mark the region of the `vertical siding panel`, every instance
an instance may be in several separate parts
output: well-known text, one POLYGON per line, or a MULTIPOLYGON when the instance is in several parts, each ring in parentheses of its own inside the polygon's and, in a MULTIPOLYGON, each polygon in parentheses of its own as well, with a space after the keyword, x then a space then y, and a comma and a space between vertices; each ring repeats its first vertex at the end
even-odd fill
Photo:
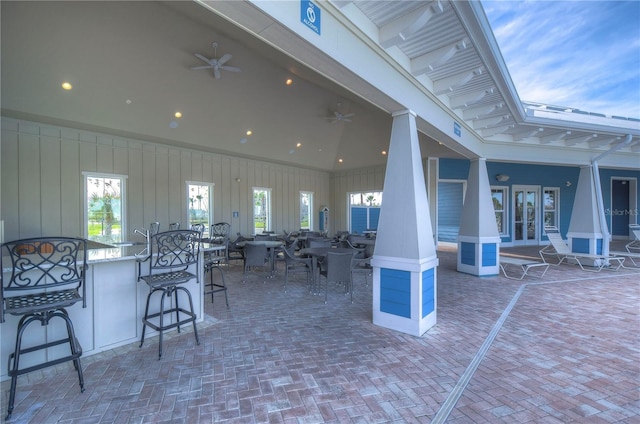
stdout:
POLYGON ((80 133, 80 141, 83 141, 80 144, 80 157, 81 171, 86 171, 95 172, 97 169, 96 159, 97 161, 96 145, 95 143, 96 137, 85 133, 80 133))
POLYGON ((143 165, 142 167, 143 157, 142 144, 138 142, 130 141, 128 151, 128 159, 127 198, 128 220, 128 227, 130 231, 136 228, 148 228, 150 221, 145 220, 144 207, 143 184, 143 165))
POLYGON ((169 203, 169 178, 168 174, 169 168, 169 158, 168 149, 164 147, 156 147, 155 158, 155 169, 153 185, 155 189, 156 197, 155 201, 156 215, 161 223, 163 229, 168 231, 168 226, 169 224, 177 221, 178 217, 170 214, 169 203))
POLYGON ((113 150, 113 173, 121 175, 128 175, 129 171, 128 154, 127 148, 128 144, 126 140, 120 139, 114 139, 113 150))
MULTIPOLYGON (((140 164, 142 167, 142 186, 141 191, 143 202, 143 210, 145 226, 148 227, 149 223, 156 221, 160 221, 161 217, 156 209, 155 178, 155 150, 152 145, 144 144, 142 146, 142 160, 140 164)), ((166 217, 164 218, 166 222, 162 223, 160 228, 166 230, 167 226, 166 217)))
POLYGON ((20 225, 19 232, 21 238, 38 236, 42 233, 41 224, 41 189, 40 150, 39 136, 28 134, 21 134, 19 137, 18 150, 18 172, 20 225))
POLYGON ((47 137, 41 137, 40 149, 41 175, 41 180, 40 184, 42 188, 41 195, 41 201, 43 208, 41 217, 42 229, 42 235, 53 236, 62 235, 61 208, 61 153, 60 140, 47 137))
POLYGON ((114 173, 113 144, 113 139, 108 137, 98 136, 97 141, 97 149, 96 154, 97 156, 96 171, 103 173, 114 173))
MULTIPOLYGON (((1 216, 5 223, 4 228, 4 241, 14 240, 20 238, 20 234, 18 230, 20 225, 19 206, 19 194, 18 151, 18 136, 17 132, 10 131, 6 128, 10 126, 2 122, 1 155, 2 163, 1 167, 2 177, 2 212, 1 216)), ((12 130, 17 130, 17 125, 12 130)))
POLYGON ((169 205, 168 204, 170 220, 180 222, 183 228, 187 228, 188 221, 187 216, 187 206, 186 183, 181 180, 180 159, 180 151, 175 149, 170 149, 168 156, 168 165, 167 180, 169 205))
POLYGON ((80 166, 80 147, 77 138, 73 140, 62 139, 60 149, 60 182, 62 189, 60 194, 61 202, 61 234, 64 235, 85 237, 84 218, 84 197, 83 178, 80 166))

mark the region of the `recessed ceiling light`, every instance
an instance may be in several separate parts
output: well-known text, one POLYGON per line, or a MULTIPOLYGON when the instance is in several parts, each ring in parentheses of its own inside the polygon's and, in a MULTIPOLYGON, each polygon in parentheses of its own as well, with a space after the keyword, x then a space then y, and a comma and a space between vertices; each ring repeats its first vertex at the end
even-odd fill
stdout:
POLYGON ((293 84, 293 80, 290 78, 288 78, 285 83, 289 86, 293 84))
POLYGON ((339 158, 338 161, 339 163, 343 163, 343 159, 341 158, 339 158))
POLYGON ((387 155, 387 151, 385 150, 384 150, 380 153, 384 156, 385 155, 387 155))
POLYGON ((130 99, 126 99, 125 102, 128 106, 129 105, 133 103, 132 102, 130 99))
POLYGON ((73 88, 71 84, 68 82, 63 82, 62 85, 61 85, 64 90, 71 90, 73 88))
POLYGON ((176 119, 177 118, 181 118, 183 116, 181 112, 177 111, 176 111, 174 115, 176 119))
POLYGON ((247 136, 251 136, 252 135, 252 131, 250 130, 249 129, 246 133, 247 136))
POLYGON ((299 141, 296 145, 297 148, 300 148, 302 145, 301 141, 300 143, 299 141))

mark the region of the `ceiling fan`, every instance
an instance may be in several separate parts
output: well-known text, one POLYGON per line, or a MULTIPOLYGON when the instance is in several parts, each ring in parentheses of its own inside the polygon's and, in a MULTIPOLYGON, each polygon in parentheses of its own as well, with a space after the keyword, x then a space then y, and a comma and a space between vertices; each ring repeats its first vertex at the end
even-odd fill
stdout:
POLYGON ((333 115, 326 118, 326 119, 330 120, 331 123, 346 122, 352 122, 351 118, 355 116, 355 113, 349 113, 345 114, 341 112, 341 103, 337 103, 337 110, 335 111, 331 111, 329 112, 333 115))
POLYGON ((217 49, 218 43, 213 41, 212 46, 214 49, 214 58, 208 59, 201 54, 195 53, 195 56, 206 63, 207 65, 192 67, 191 66, 191 70, 212 69, 215 79, 220 79, 221 75, 221 70, 233 72, 241 72, 240 68, 225 65, 232 57, 232 55, 228 53, 224 55, 220 58, 216 58, 217 54, 217 49))

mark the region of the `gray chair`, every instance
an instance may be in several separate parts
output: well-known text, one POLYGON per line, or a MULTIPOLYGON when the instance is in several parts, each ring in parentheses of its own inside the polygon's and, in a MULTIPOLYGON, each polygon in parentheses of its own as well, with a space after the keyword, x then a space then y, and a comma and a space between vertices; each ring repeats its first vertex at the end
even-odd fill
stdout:
POLYGON ((371 257, 372 259, 372 249, 355 249, 354 257, 353 258, 351 271, 353 276, 355 274, 360 274, 364 275, 365 281, 365 286, 368 287, 368 276, 372 274, 371 257))
POLYGON ((150 291, 147 297, 140 346, 144 344, 145 332, 147 326, 159 332, 159 360, 162 356, 163 332, 176 327, 179 333, 181 326, 192 322, 197 345, 199 341, 196 324, 197 315, 194 309, 191 293, 182 285, 194 279, 199 283, 197 274, 200 244, 200 235, 197 231, 187 230, 177 230, 158 233, 151 237, 150 247, 148 274, 139 276, 139 280, 144 281, 149 287, 150 291), (156 293, 161 293, 159 312, 149 313, 151 298, 156 293), (180 307, 178 293, 185 293, 189 304, 189 310, 180 307), (174 300, 170 308, 165 310, 165 298, 173 296, 174 300), (165 323, 165 315, 175 314, 174 322, 165 323))
POLYGON ((243 282, 246 282, 247 273, 260 267, 263 268, 266 266, 270 266, 270 259, 267 248, 264 244, 245 244, 244 249, 244 261, 243 278, 243 282))
POLYGON ((330 248, 332 245, 331 240, 329 240, 322 238, 308 238, 306 241, 306 247, 311 248, 330 248))
POLYGON ((4 322, 4 317, 8 314, 21 317, 18 323, 15 350, 8 358, 8 371, 11 381, 6 420, 10 419, 14 406, 17 377, 32 371, 66 362, 72 361, 78 374, 81 392, 84 392, 84 382, 80 359, 82 349, 76 337, 72 322, 66 309, 82 301, 82 307, 86 308, 86 288, 85 279, 87 251, 87 243, 85 239, 61 237, 43 237, 20 240, 4 243, 0 252, 2 273, 0 279, 0 322, 4 322), (25 330, 36 321, 42 326, 47 326, 53 318, 60 318, 65 322, 67 335, 58 337, 51 333, 44 343, 34 345, 33 340, 26 341, 29 347, 23 348, 22 343, 25 330), (51 359, 44 354, 48 348, 68 343, 70 353, 63 357, 51 359), (35 352, 45 350, 31 358, 44 358, 43 362, 20 368, 20 355, 35 352))
POLYGON ((181 229, 180 228, 180 222, 169 223, 169 231, 173 231, 181 229))
POLYGON ((313 266, 312 263, 312 258, 295 256, 295 245, 290 245, 292 246, 282 249, 283 260, 285 264, 285 269, 284 290, 287 291, 288 278, 290 273, 306 273, 307 286, 310 290, 311 284, 311 279, 310 281, 313 266))
POLYGON ((351 297, 351 301, 353 304, 353 295, 352 272, 351 272, 354 253, 350 252, 346 253, 340 253, 328 252, 326 258, 321 262, 319 262, 320 268, 320 275, 325 277, 326 281, 325 292, 325 303, 327 303, 328 293, 328 287, 330 282, 340 283, 344 284, 344 293, 350 293, 351 297))

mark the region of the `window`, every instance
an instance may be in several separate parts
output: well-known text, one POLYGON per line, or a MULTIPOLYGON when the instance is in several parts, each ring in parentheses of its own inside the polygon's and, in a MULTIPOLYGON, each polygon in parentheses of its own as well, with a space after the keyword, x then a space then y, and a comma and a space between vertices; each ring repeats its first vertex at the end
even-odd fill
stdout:
POLYGON ((558 227, 559 205, 559 188, 544 188, 544 226, 553 226, 558 227))
POLYGON ((271 209, 270 205, 271 189, 267 188, 253 188, 254 230, 254 234, 258 234, 266 231, 270 231, 271 209))
POLYGON ((84 173, 85 199, 85 235, 87 239, 109 244, 125 241, 123 237, 126 233, 125 220, 125 190, 126 176, 119 175, 84 173))
POLYGON ((358 192, 349 194, 349 220, 350 226, 349 231, 353 233, 362 233, 366 231, 377 231, 378 222, 382 200, 382 191, 374 191, 372 192, 358 192))
POLYGON ((497 225, 499 234, 504 235, 507 233, 506 209, 505 206, 507 203, 507 187, 502 187, 500 188, 492 188, 491 191, 495 215, 497 225))
POLYGON ((200 224, 204 224, 204 229, 203 236, 208 236, 210 226, 213 222, 212 212, 213 210, 213 184, 209 183, 191 182, 187 182, 188 208, 188 226, 190 229, 192 225, 200 224))
POLYGON ((300 229, 305 230, 313 230, 313 192, 300 191, 300 229))

